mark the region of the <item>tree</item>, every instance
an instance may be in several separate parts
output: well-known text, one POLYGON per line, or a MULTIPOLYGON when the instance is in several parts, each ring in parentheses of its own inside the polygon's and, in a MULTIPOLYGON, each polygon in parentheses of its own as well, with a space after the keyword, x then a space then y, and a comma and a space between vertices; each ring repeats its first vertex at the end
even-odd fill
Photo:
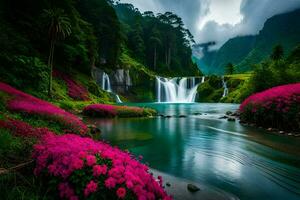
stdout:
POLYGON ((284 55, 284 51, 282 46, 281 45, 277 45, 273 47, 273 50, 271 56, 270 56, 272 60, 278 60, 282 59, 284 55))
POLYGON ((145 46, 144 41, 142 36, 143 34, 143 30, 140 23, 137 21, 133 30, 130 34, 129 38, 131 47, 132 47, 133 51, 135 57, 142 61, 144 60, 145 54, 145 46))
POLYGON ((225 68, 226 68, 226 73, 230 75, 234 73, 235 69, 234 65, 232 63, 228 63, 225 68))
POLYGON ((157 50, 158 46, 162 45, 161 44, 160 35, 157 29, 155 27, 152 31, 151 36, 149 40, 150 40, 150 44, 153 45, 153 69, 156 70, 157 62, 157 50))
POLYGON ((44 10, 44 17, 48 20, 49 24, 49 32, 50 48, 48 60, 48 66, 50 70, 49 75, 49 82, 48 95, 51 96, 52 94, 52 79, 53 65, 53 61, 55 46, 58 40, 60 39, 64 39, 71 34, 71 26, 69 18, 66 16, 64 10, 59 8, 56 8, 52 9, 44 10))

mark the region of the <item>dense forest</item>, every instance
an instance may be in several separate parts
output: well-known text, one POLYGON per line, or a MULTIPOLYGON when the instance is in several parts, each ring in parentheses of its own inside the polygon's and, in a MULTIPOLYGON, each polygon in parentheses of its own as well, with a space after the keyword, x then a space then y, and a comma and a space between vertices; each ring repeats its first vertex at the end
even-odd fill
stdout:
POLYGON ((130 4, 116 4, 110 1, 102 0, 82 0, 78 1, 66 0, 39 1, 35 0, 24 1, 13 0, 11 1, 1 1, 0 14, 0 23, 1 29, 0 38, 1 42, 0 53, 1 79, 19 88, 29 88, 33 90, 43 91, 47 90, 49 73, 52 73, 52 67, 67 72, 73 70, 89 75, 92 66, 96 66, 106 71, 127 67, 129 58, 141 64, 137 65, 153 71, 153 74, 159 74, 168 76, 175 75, 181 76, 186 75, 194 75, 199 73, 196 65, 191 62, 192 53, 191 48, 193 38, 189 31, 185 29, 182 20, 173 13, 160 14, 156 16, 150 12, 142 14, 130 4))
POLYGON ((186 29, 181 18, 175 14, 170 12, 163 14, 160 13, 156 15, 150 11, 143 13, 140 12, 130 4, 116 4, 114 6, 121 23, 125 41, 125 47, 129 52, 129 54, 140 62, 149 67, 150 69, 166 76, 180 76, 197 74, 196 65, 192 63, 191 57, 192 55, 191 47, 195 42, 192 35, 188 29, 186 29))

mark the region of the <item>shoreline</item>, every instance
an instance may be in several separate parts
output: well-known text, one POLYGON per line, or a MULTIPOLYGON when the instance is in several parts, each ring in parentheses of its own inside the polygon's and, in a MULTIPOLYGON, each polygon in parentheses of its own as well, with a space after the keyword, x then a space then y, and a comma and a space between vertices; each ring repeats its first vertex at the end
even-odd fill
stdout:
POLYGON ((208 186, 204 184, 194 183, 196 182, 186 180, 182 178, 175 177, 175 176, 164 173, 154 169, 150 168, 150 172, 153 173, 153 177, 162 176, 163 180, 164 189, 166 190, 168 194, 173 196, 174 200, 196 200, 194 199, 201 200, 213 199, 224 200, 239 200, 239 198, 234 195, 220 189, 215 188, 211 186, 208 186), (196 192, 190 192, 187 188, 187 184, 192 184, 200 188, 200 190, 196 192), (168 187, 167 184, 171 184, 168 187))

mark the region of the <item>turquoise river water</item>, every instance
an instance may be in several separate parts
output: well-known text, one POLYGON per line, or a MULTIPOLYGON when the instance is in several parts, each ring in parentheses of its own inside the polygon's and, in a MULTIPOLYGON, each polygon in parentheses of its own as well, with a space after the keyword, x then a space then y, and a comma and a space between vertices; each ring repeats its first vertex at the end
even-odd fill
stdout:
MULTIPOLYGON (((300 200, 300 138, 272 134, 257 128, 243 126, 236 122, 229 122, 224 119, 218 119, 227 111, 235 111, 239 106, 235 104, 165 104, 148 103, 146 104, 129 104, 131 105, 151 107, 157 109, 160 114, 173 116, 169 118, 160 117, 145 119, 98 119, 93 122, 102 129, 102 138, 123 149, 127 149, 135 155, 142 155, 146 163, 152 168, 168 175, 218 190, 226 193, 224 199, 234 199, 232 198, 255 200, 265 199, 280 200, 300 200), (186 118, 179 118, 179 115, 186 115, 186 118)), ((216 199, 212 195, 210 199, 216 199)), ((201 199, 195 196, 195 199, 201 199)))

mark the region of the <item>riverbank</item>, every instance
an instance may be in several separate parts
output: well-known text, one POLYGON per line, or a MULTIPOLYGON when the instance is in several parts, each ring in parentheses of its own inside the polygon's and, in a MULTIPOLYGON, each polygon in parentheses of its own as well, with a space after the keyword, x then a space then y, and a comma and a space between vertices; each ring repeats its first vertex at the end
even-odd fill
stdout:
POLYGON ((194 199, 201 200, 215 199, 222 200, 238 200, 239 198, 233 195, 219 189, 209 186, 202 184, 200 184, 193 182, 180 178, 152 169, 151 168, 151 173, 153 173, 154 177, 156 177, 160 176, 164 177, 164 182, 165 182, 164 186, 167 193, 173 196, 174 200, 196 200, 194 199), (188 190, 188 185, 192 185, 198 187, 199 191, 192 192, 188 190))

